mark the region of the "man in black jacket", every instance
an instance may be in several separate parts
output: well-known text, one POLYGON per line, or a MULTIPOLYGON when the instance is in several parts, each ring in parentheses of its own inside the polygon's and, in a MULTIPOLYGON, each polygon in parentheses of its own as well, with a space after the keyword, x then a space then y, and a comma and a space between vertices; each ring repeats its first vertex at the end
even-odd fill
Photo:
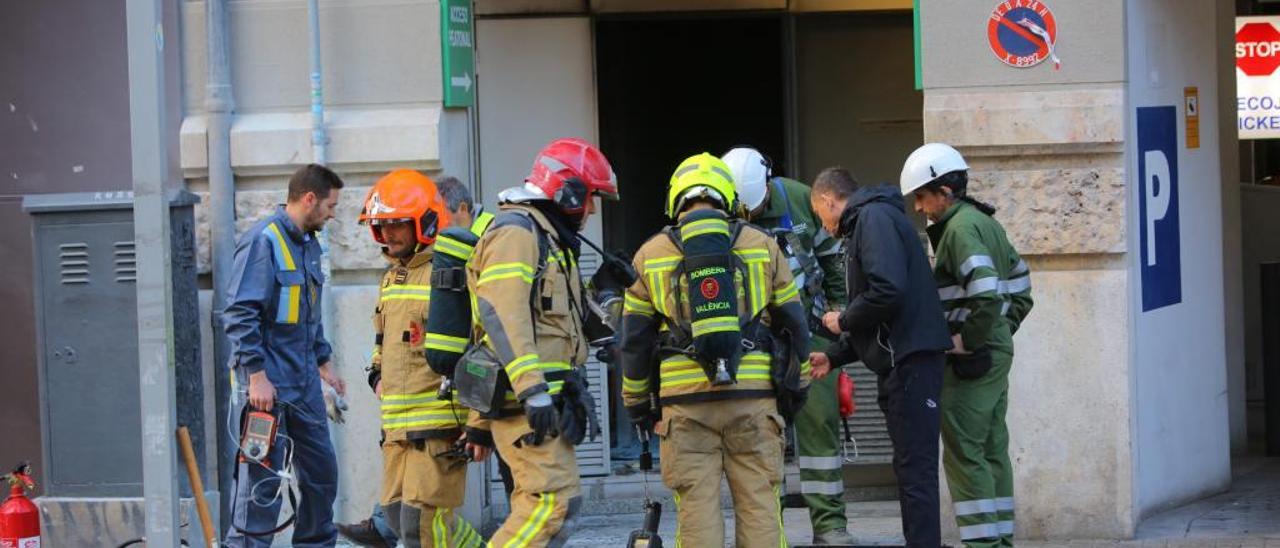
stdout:
POLYGON ((835 366, 859 360, 878 375, 879 405, 886 417, 889 434, 894 447, 893 466, 898 479, 904 534, 907 546, 940 546, 939 492, 938 487, 939 402, 945 358, 944 354, 952 345, 928 259, 916 231, 906 215, 902 195, 895 186, 861 187, 847 170, 836 166, 818 174, 811 197, 812 205, 827 231, 843 239, 849 301, 843 312, 828 312, 823 321, 828 329, 841 337, 827 352, 810 355, 814 378, 822 378, 835 366))

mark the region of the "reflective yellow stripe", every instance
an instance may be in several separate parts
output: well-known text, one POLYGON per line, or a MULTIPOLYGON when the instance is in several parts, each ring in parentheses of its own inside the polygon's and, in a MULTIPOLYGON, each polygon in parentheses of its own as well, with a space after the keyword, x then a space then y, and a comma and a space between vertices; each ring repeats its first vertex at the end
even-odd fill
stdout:
POLYGON ((491 223, 495 217, 494 214, 487 212, 482 212, 475 217, 472 224, 469 229, 472 233, 478 237, 481 236, 491 223))
POLYGON ((302 285, 296 285, 294 286, 288 286, 287 319, 287 323, 297 323, 299 319, 300 304, 300 300, 302 285))
POLYGON ((722 234, 728 237, 730 233, 727 221, 720 219, 704 219, 685 224, 680 229, 682 240, 686 242, 690 239, 694 237, 706 234, 722 234))
POLYGON ((404 284, 406 285, 394 285, 382 288, 380 299, 383 301, 398 300, 407 300, 430 301, 430 285, 404 284))
POLYGON ((655 310, 650 303, 632 295, 631 293, 626 293, 624 300, 624 312, 652 316, 655 310))
POLYGON ((488 282, 511 278, 519 278, 528 283, 533 283, 534 267, 523 263, 514 262, 512 263, 503 263, 490 266, 482 271, 476 285, 481 285, 488 282))
POLYGON ((468 259, 474 251, 474 247, 444 235, 438 237, 435 243, 435 250, 457 258, 464 261, 468 259))
POLYGON ((525 371, 538 367, 538 354, 527 354, 516 358, 506 365, 505 368, 513 385, 517 380, 525 371))
POLYGON ((782 288, 773 292, 773 304, 777 305, 785 302, 798 295, 798 289, 794 281, 792 281, 782 288))
POLYGON ((434 546, 443 547, 448 546, 447 530, 444 524, 442 512, 442 509, 436 508, 434 512, 433 523, 433 532, 434 546))
POLYGON ((672 270, 680 261, 683 258, 679 256, 666 256, 645 260, 643 264, 645 272, 655 271, 672 270))
POLYGON ((773 499, 778 508, 777 512, 780 535, 780 548, 787 548, 788 544, 786 539, 785 528, 783 521, 783 509, 781 503, 781 496, 780 485, 775 485, 774 490, 775 495, 773 499))
POLYGON ((734 249, 733 252, 739 256, 743 261, 745 263, 750 264, 770 261, 770 256, 768 250, 764 248, 747 248, 745 249, 734 249))
POLYGON ((647 393, 649 390, 649 378, 637 380, 628 378, 624 376, 623 379, 623 391, 629 393, 637 394, 642 393, 647 393))
POLYGON ((451 336, 437 333, 428 332, 424 336, 424 348, 434 350, 440 350, 450 352, 456 352, 460 353, 465 351, 469 343, 469 338, 451 336))
POLYGON ((522 548, 530 545, 530 543, 544 527, 554 507, 555 492, 548 492, 539 494, 540 499, 538 504, 529 518, 519 530, 516 536, 504 544, 504 548, 522 548))
POLYGON ((276 244, 277 257, 283 260, 283 270, 296 270, 296 266, 290 250, 279 228, 273 222, 267 224, 267 229, 275 240, 276 244))
POLYGON ((712 333, 723 332, 738 332, 740 329, 737 316, 730 316, 728 317, 718 317, 705 319, 692 322, 692 336, 697 337, 712 333))

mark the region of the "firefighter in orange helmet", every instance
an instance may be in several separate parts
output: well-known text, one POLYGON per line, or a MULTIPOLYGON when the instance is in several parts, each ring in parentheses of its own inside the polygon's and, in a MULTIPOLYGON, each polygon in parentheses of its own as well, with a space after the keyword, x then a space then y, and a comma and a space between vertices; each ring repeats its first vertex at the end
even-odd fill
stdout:
POLYGON ((463 449, 467 409, 437 395, 445 376, 426 363, 423 335, 430 304, 431 263, 436 236, 449 222, 449 213, 432 180, 417 171, 397 168, 380 179, 369 192, 359 219, 369 227, 389 265, 380 285, 380 297, 373 318, 376 337, 368 382, 381 401, 384 467, 381 500, 388 522, 407 546, 480 546, 483 542, 477 531, 454 511, 463 503, 466 480, 466 457, 485 458, 483 449, 468 456, 463 449))

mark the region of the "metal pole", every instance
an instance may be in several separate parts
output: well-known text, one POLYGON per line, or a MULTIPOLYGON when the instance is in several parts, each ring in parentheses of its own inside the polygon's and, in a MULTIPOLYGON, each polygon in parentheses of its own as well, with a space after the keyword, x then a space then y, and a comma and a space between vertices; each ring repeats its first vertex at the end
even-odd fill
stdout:
POLYGON ((176 548, 180 545, 178 474, 175 446, 172 436, 176 426, 174 347, 172 324, 172 285, 169 228, 169 205, 165 190, 168 165, 168 140, 166 136, 164 69, 164 37, 161 0, 126 0, 132 171, 134 194, 134 219, 138 272, 136 283, 142 439, 143 489, 147 545, 151 548, 176 548))
POLYGON ((207 120, 207 143, 213 283, 213 300, 211 308, 214 352, 215 412, 217 463, 217 485, 220 495, 220 531, 230 526, 231 483, 234 463, 233 449, 235 442, 222 427, 229 415, 230 378, 222 369, 229 361, 230 345, 225 333, 220 312, 226 303, 226 287, 233 268, 235 237, 235 198, 234 179, 229 154, 231 117, 235 107, 233 89, 230 80, 230 63, 227 46, 229 34, 226 15, 226 0, 206 0, 206 16, 208 71, 205 105, 207 120))
POLYGON ((326 147, 327 139, 324 123, 324 115, 322 73, 318 0, 308 0, 310 51, 310 78, 312 129, 312 145, 313 161, 318 164, 327 165, 326 147))

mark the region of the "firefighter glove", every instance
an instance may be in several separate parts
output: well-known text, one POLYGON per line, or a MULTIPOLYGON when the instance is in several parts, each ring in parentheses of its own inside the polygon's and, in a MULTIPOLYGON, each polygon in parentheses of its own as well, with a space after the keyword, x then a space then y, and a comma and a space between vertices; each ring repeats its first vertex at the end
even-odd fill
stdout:
POLYGON ((657 417, 650 402, 646 402, 626 407, 628 411, 633 426, 643 432, 652 432, 657 419, 657 417))
POLYGON ((525 436, 525 442, 536 446, 541 444, 544 439, 557 436, 558 432, 559 417, 550 395, 544 390, 540 390, 525 398, 523 402, 527 419, 533 432, 525 436))

